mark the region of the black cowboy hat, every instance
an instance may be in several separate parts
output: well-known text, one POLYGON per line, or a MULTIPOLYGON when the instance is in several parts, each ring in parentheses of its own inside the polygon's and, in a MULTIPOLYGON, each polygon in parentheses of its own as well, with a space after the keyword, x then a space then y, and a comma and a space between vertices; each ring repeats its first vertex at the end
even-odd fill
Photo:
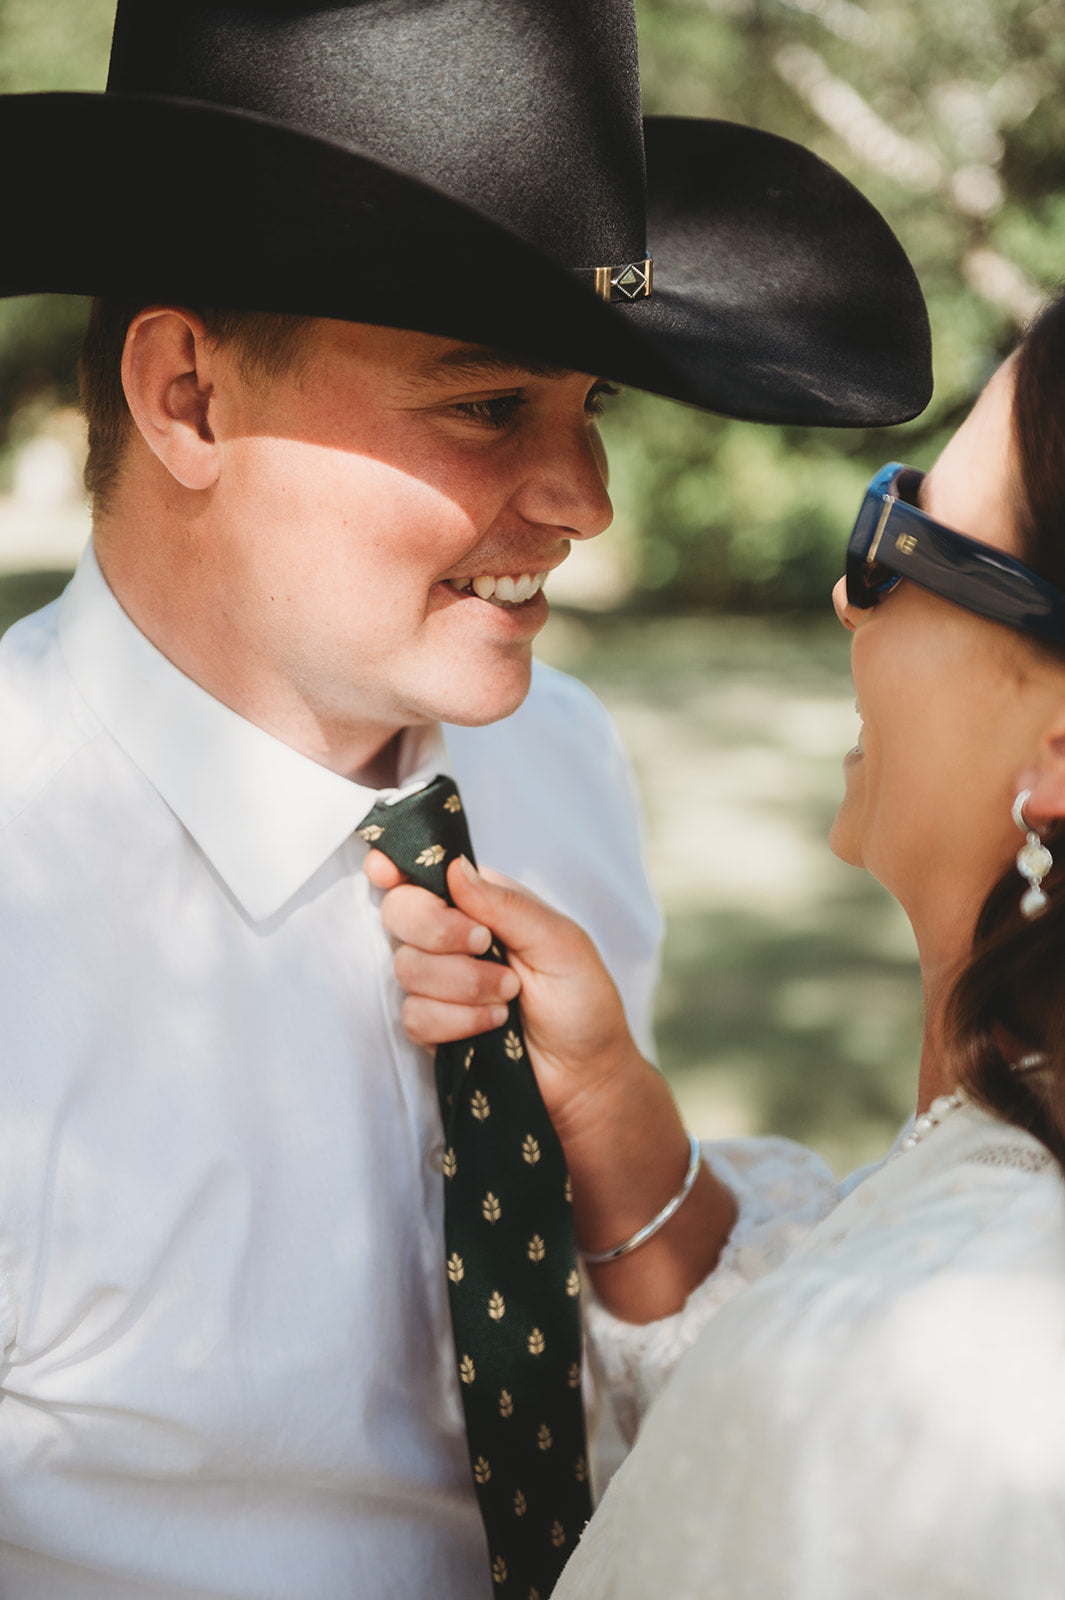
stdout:
POLYGON ((61 292, 327 316, 447 335, 625 382, 730 415, 768 421, 856 425, 896 422, 917 413, 930 397, 929 336, 922 296, 906 257, 884 220, 842 176, 799 145, 725 121, 641 117, 633 0, 119 0, 107 93, 0 96, 0 139, 5 154, 0 293, 61 292))

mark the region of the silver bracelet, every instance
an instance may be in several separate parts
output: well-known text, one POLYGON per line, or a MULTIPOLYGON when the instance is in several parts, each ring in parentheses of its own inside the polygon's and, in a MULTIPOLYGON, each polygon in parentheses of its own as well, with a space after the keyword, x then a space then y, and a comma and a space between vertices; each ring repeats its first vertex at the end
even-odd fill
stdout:
POLYGON ((701 1149, 699 1141, 695 1134, 688 1132, 689 1163, 681 1188, 657 1214, 654 1218, 617 1247, 598 1253, 577 1251, 582 1260, 591 1265, 598 1265, 620 1258, 647 1242, 671 1220, 692 1190, 701 1165, 701 1149))

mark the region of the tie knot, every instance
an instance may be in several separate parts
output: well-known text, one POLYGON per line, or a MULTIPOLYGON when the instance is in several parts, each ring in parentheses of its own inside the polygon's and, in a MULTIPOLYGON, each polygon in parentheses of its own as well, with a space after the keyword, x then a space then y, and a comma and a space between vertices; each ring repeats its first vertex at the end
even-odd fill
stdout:
POLYGON ((473 855, 464 811, 457 787, 449 776, 439 775, 423 788, 391 804, 383 801, 376 803, 356 831, 365 842, 380 850, 417 884, 448 900, 446 874, 450 861, 462 855, 473 861, 473 855))

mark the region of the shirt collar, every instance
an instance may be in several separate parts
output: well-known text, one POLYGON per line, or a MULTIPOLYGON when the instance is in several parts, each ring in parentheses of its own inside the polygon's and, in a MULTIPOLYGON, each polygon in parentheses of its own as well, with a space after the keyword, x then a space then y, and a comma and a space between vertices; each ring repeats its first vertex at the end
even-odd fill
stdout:
MULTIPOLYGON (((174 666, 139 630, 122 609, 102 575, 90 543, 59 605, 59 635, 64 656, 77 688, 114 739, 166 802, 252 919, 259 921, 275 914, 354 831, 376 801, 394 799, 398 790, 371 791, 307 758, 224 705, 174 666)), ((435 725, 403 730, 398 754, 401 792, 416 789, 450 766, 441 728, 435 725)))

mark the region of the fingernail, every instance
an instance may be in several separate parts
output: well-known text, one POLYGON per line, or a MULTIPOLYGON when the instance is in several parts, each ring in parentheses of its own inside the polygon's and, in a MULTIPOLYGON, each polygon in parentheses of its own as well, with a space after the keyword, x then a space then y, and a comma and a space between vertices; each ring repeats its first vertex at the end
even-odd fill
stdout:
POLYGON ((500 991, 504 999, 509 1001, 517 995, 520 989, 520 981, 511 968, 504 968, 500 978, 500 991))
POLYGON ((458 857, 460 868, 471 883, 478 884, 482 881, 478 873, 470 860, 464 855, 458 857))
POLYGON ((507 1021, 509 1017, 509 1008, 504 1005, 494 1005, 490 1008, 491 1022, 492 1027, 497 1028, 502 1027, 507 1021))
POLYGON ((468 948, 472 954, 481 955, 486 954, 492 943, 492 935, 490 930, 482 925, 476 925, 471 929, 468 940, 468 948))

